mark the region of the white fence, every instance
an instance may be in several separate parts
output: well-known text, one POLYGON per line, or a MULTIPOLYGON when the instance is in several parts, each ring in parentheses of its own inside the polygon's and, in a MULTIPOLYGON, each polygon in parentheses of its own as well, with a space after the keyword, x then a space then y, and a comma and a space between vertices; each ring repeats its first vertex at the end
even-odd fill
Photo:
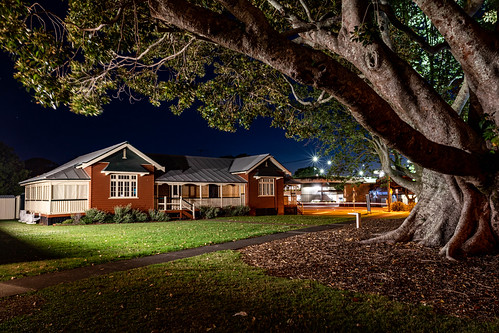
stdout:
POLYGON ((19 218, 20 204, 20 196, 16 196, 18 197, 11 195, 13 196, 0 196, 0 220, 6 220, 17 219, 19 218))
POLYGON ((236 197, 238 198, 205 198, 201 199, 197 198, 186 198, 184 199, 191 203, 196 205, 196 207, 205 206, 221 207, 232 206, 244 205, 244 202, 242 198, 236 197))

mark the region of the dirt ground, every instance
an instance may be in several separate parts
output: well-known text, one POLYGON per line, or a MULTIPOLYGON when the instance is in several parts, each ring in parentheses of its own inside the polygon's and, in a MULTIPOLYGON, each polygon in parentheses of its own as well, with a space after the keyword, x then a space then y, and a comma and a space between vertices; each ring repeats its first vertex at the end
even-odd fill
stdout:
POLYGON ((242 250, 245 262, 266 269, 269 274, 282 277, 316 280, 334 288, 358 292, 384 295, 395 301, 432 306, 437 312, 450 315, 488 320, 499 316, 499 255, 469 258, 459 261, 450 261, 439 256, 438 249, 422 247, 414 243, 382 244, 363 245, 358 241, 395 228, 404 220, 371 219, 363 221, 362 229, 356 229, 354 225, 348 225, 343 228, 301 235, 286 239, 249 247, 242 250))

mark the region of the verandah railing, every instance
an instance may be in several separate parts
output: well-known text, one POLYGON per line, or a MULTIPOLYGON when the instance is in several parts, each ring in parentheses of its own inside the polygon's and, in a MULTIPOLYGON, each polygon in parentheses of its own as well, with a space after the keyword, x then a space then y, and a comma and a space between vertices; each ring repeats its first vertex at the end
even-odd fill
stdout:
POLYGON ((210 198, 179 198, 157 197, 157 210, 180 210, 182 200, 197 207, 204 206, 222 207, 244 205, 244 199, 239 197, 210 198))

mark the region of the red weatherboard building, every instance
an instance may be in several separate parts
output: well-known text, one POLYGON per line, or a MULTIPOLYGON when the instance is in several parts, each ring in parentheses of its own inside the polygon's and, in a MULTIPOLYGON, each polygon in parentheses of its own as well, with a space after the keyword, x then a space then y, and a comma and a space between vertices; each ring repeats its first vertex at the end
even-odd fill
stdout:
POLYGON ((91 207, 113 213, 115 206, 124 206, 130 204, 134 208, 146 211, 150 209, 185 212, 186 216, 194 216, 196 210, 201 206, 213 206, 244 205, 250 207, 250 215, 284 214, 284 177, 291 173, 269 154, 259 155, 237 158, 220 158, 155 154, 146 155, 127 142, 123 142, 79 157, 49 172, 21 182, 25 189, 25 210, 29 213, 40 215, 42 224, 54 224, 74 214, 83 213, 91 207))

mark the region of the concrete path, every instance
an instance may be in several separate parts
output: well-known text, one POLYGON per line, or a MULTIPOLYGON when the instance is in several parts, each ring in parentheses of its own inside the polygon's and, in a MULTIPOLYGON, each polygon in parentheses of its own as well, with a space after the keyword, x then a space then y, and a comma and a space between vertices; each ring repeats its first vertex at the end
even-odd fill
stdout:
POLYGON ((123 271, 155 264, 163 263, 175 260, 223 250, 236 250, 248 246, 265 243, 275 240, 291 237, 300 234, 315 232, 342 227, 345 224, 353 223, 351 222, 316 226, 295 230, 245 239, 219 244, 200 247, 150 256, 105 263, 97 265, 84 267, 52 273, 0 282, 0 298, 38 290, 51 286, 59 284, 120 271, 123 271))

